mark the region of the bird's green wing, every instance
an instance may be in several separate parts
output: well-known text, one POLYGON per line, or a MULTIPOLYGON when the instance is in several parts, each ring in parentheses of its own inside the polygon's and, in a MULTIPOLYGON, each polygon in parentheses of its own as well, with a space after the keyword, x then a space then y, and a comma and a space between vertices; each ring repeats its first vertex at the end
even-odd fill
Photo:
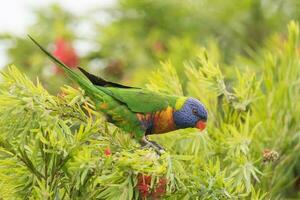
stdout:
POLYGON ((169 106, 174 107, 178 98, 177 96, 173 96, 165 94, 155 92, 147 90, 148 89, 131 88, 127 88, 107 87, 97 86, 99 89, 121 102, 127 105, 130 110, 134 112, 143 113, 152 113, 158 111, 163 110, 169 106))
POLYGON ((123 85, 116 83, 110 82, 94 75, 88 72, 81 68, 79 69, 98 89, 117 100, 122 104, 127 106, 132 112, 141 113, 151 113, 163 110, 169 106, 174 108, 177 100, 180 97, 159 93, 155 92, 145 89, 134 87, 123 85))

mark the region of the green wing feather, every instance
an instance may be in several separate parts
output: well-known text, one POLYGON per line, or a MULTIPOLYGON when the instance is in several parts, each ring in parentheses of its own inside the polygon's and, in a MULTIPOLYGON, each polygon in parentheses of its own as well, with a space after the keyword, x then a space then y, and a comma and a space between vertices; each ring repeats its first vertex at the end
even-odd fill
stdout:
POLYGON ((163 110, 169 106, 174 107, 176 103, 176 100, 180 97, 153 92, 146 89, 126 88, 105 87, 97 86, 99 89, 123 103, 126 104, 131 111, 141 113, 153 113, 157 111, 163 110))
POLYGON ((142 113, 151 113, 162 110, 169 106, 174 107, 176 103, 176 101, 179 97, 159 93, 140 88, 127 86, 107 81, 101 78, 89 73, 80 67, 79 70, 100 90, 111 96, 122 104, 126 104, 129 109, 133 112, 142 113))

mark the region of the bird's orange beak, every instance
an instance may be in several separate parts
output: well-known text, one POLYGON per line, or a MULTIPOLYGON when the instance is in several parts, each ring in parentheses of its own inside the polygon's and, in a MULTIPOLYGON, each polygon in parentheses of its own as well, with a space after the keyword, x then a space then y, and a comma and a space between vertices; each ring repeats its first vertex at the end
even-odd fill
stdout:
POLYGON ((196 125, 196 128, 200 129, 202 132, 206 127, 206 122, 204 121, 198 121, 196 125))

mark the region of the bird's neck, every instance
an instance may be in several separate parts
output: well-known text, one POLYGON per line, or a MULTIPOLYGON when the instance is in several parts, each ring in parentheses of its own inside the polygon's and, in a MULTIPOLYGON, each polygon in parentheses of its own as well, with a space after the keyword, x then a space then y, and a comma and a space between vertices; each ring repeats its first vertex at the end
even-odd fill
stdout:
POLYGON ((174 122, 173 117, 174 109, 170 107, 167 107, 165 110, 159 111, 155 113, 154 112, 153 123, 153 133, 155 133, 156 134, 169 132, 175 130, 176 127, 174 122))

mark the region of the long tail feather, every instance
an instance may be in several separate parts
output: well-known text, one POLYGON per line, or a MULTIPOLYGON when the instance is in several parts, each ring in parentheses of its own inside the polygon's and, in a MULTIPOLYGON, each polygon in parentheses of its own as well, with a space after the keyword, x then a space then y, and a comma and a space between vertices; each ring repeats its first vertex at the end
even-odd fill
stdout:
POLYGON ((34 43, 34 44, 38 46, 40 50, 44 52, 51 60, 64 70, 69 77, 74 81, 78 83, 86 92, 95 92, 96 88, 94 87, 92 83, 83 76, 76 73, 70 69, 70 68, 57 58, 55 57, 38 43, 38 42, 29 35, 28 36, 34 43))

